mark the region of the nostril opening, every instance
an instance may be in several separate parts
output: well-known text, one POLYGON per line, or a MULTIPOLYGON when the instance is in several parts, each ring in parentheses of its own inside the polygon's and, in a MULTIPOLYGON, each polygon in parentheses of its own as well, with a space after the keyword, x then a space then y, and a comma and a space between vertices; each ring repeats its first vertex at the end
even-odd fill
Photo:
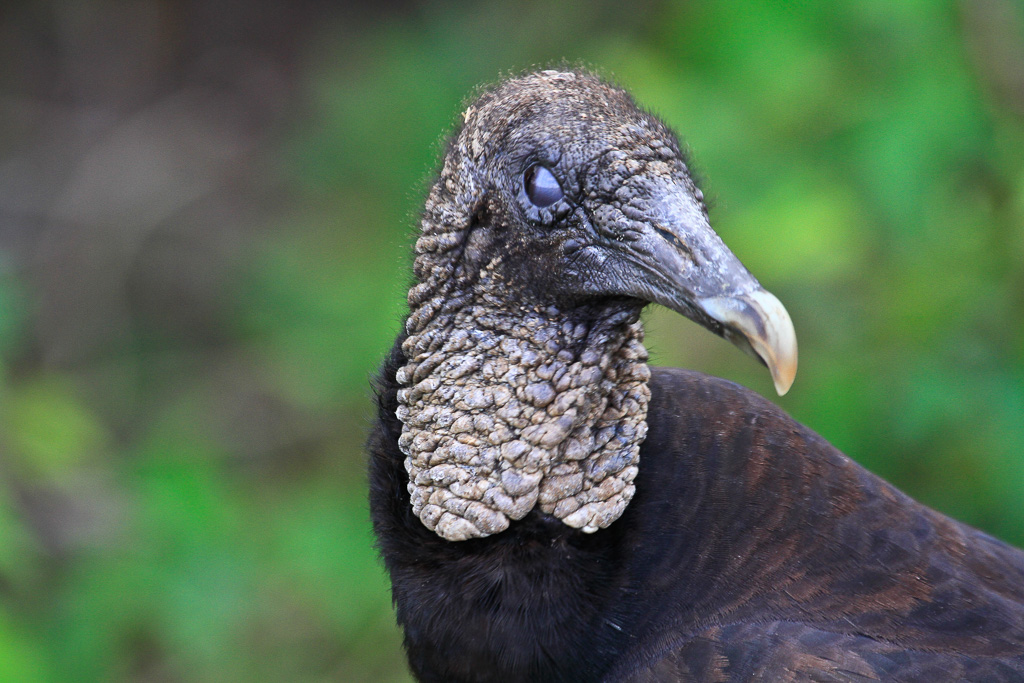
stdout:
POLYGON ((664 239, 686 254, 692 257, 694 252, 685 244, 672 232, 659 226, 655 225, 654 228, 664 239))

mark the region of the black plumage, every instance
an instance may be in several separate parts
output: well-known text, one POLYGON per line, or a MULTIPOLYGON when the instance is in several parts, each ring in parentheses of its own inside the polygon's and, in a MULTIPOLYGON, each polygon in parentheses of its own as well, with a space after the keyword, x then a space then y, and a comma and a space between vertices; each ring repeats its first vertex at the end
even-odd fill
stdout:
POLYGON ((646 367, 637 315, 648 301, 667 305, 753 352, 768 364, 782 392, 795 371, 795 342, 785 313, 709 230, 703 204, 672 134, 620 91, 587 74, 543 72, 505 82, 468 108, 425 209, 408 320, 378 378, 379 418, 369 441, 371 512, 413 672, 422 681, 861 681, 1024 680, 1024 553, 916 503, 863 469, 762 397, 729 382, 688 371, 646 367))

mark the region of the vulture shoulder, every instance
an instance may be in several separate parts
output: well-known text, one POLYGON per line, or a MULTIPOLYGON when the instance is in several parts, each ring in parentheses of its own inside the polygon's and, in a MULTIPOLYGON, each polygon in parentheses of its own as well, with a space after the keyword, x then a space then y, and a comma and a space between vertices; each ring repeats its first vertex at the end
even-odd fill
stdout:
POLYGON ((1024 553, 916 502, 860 466, 760 396, 730 382, 683 370, 655 368, 652 375, 651 428, 641 454, 646 469, 638 476, 636 504, 653 507, 639 517, 659 529, 714 529, 682 543, 661 537, 681 550, 667 561, 639 560, 638 584, 651 586, 660 579, 672 590, 649 600, 666 606, 667 622, 651 630, 657 641, 639 661, 622 662, 611 679, 646 681, 861 681, 1024 680, 1024 553), (692 601, 698 595, 696 614, 678 600, 692 601), (692 405, 714 405, 714 411, 693 411, 692 405), (671 493, 677 486, 692 508, 671 493), (695 576, 707 578, 699 587, 686 579, 695 576))

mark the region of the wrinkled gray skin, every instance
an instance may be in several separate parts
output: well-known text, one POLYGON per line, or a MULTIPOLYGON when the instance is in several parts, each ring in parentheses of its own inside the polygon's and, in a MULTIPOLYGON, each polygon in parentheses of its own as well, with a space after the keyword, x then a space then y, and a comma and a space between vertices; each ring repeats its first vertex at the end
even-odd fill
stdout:
POLYGON ((722 335, 731 332, 693 303, 710 297, 742 295, 761 288, 710 228, 702 195, 691 179, 674 135, 653 116, 640 115, 628 95, 587 75, 546 71, 511 81, 486 94, 466 110, 461 130, 452 139, 440 174, 427 199, 416 256, 403 351, 409 363, 398 372, 401 436, 414 511, 424 524, 446 539, 461 540, 498 533, 535 507, 589 533, 607 526, 620 516, 633 495, 639 447, 645 436, 649 377, 638 314, 647 302, 663 303, 722 335), (551 169, 565 197, 544 209, 532 204, 524 189, 524 172, 536 163, 551 169))

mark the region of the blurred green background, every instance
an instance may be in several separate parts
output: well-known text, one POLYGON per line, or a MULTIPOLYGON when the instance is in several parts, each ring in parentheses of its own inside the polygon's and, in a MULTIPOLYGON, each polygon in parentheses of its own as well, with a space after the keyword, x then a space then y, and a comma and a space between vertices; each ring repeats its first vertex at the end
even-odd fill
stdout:
MULTIPOLYGON (((714 205, 712 220, 725 241, 792 313, 800 341, 801 370, 781 405, 859 461, 923 501, 1018 545, 1024 541, 1024 10, 1016 0, 939 1, 721 2, 468 3, 387 1, 370 11, 359 3, 166 0, 62 2, 7 2, 0 11, 0 681, 407 681, 408 677, 367 517, 363 442, 372 414, 367 381, 399 328, 417 213, 444 135, 473 87, 535 64, 584 63, 616 79, 682 134, 714 205)), ((647 337, 656 363, 691 367, 735 380, 772 397, 769 374, 727 344, 673 314, 651 310, 647 337)))

